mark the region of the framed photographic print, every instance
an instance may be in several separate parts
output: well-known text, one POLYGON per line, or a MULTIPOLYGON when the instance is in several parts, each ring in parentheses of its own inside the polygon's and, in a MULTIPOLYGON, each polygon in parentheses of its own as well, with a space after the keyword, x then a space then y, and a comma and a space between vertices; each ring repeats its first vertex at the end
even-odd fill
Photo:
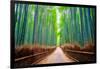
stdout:
POLYGON ((20 68, 33 67, 46 66, 65 65, 79 64, 96 63, 96 6, 92 5, 86 5, 70 4, 54 3, 40 2, 22 1, 11 1, 11 68, 20 68))

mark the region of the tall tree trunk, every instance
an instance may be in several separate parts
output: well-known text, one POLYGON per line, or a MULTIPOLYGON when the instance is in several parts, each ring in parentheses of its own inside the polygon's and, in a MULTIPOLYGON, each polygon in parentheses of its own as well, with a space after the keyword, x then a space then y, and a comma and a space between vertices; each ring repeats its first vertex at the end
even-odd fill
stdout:
POLYGON ((24 17, 22 27, 21 37, 20 40, 21 44, 24 44, 24 41, 26 29, 27 20, 28 12, 28 5, 25 5, 24 8, 25 13, 24 11, 24 17))
POLYGON ((38 22, 38 5, 36 5, 35 8, 34 20, 34 24, 33 35, 33 43, 37 43, 37 37, 36 30, 37 26, 36 26, 38 22))

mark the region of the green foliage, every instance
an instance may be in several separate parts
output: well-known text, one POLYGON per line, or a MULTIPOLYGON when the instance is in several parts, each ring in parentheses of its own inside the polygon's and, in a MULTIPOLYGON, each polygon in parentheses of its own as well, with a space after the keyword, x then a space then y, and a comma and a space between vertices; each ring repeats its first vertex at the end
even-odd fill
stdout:
POLYGON ((77 43, 81 45, 82 46, 87 42, 93 42, 94 44, 95 38, 95 9, 93 8, 72 7, 62 6, 57 6, 41 5, 37 5, 19 4, 15 4, 15 45, 17 46, 25 44, 35 44, 46 45, 53 46, 57 45, 57 46, 61 45, 65 43, 77 43))

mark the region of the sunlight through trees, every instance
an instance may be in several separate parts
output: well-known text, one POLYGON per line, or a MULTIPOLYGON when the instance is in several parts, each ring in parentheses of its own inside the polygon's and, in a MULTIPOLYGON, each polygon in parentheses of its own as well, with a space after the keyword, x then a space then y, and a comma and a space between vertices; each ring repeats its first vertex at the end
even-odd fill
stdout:
POLYGON ((93 8, 88 8, 82 7, 84 8, 78 7, 70 7, 60 6, 38 5, 19 4, 15 4, 15 36, 15 45, 18 46, 26 44, 35 44, 51 46, 58 46, 62 45, 66 43, 77 43, 81 45, 82 47, 86 42, 94 43, 95 39, 95 9, 93 8))

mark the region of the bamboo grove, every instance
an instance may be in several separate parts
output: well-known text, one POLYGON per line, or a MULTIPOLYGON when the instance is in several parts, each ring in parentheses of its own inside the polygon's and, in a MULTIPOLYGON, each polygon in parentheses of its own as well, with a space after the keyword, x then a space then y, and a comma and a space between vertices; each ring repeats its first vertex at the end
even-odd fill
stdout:
POLYGON ((94 43, 95 41, 95 9, 93 8, 79 7, 55 6, 43 5, 39 5, 19 4, 15 4, 15 36, 15 46, 19 46, 25 44, 36 44, 50 46, 58 46, 62 45, 66 43, 77 43, 81 45, 79 46, 83 46, 86 42, 90 42, 94 43))

